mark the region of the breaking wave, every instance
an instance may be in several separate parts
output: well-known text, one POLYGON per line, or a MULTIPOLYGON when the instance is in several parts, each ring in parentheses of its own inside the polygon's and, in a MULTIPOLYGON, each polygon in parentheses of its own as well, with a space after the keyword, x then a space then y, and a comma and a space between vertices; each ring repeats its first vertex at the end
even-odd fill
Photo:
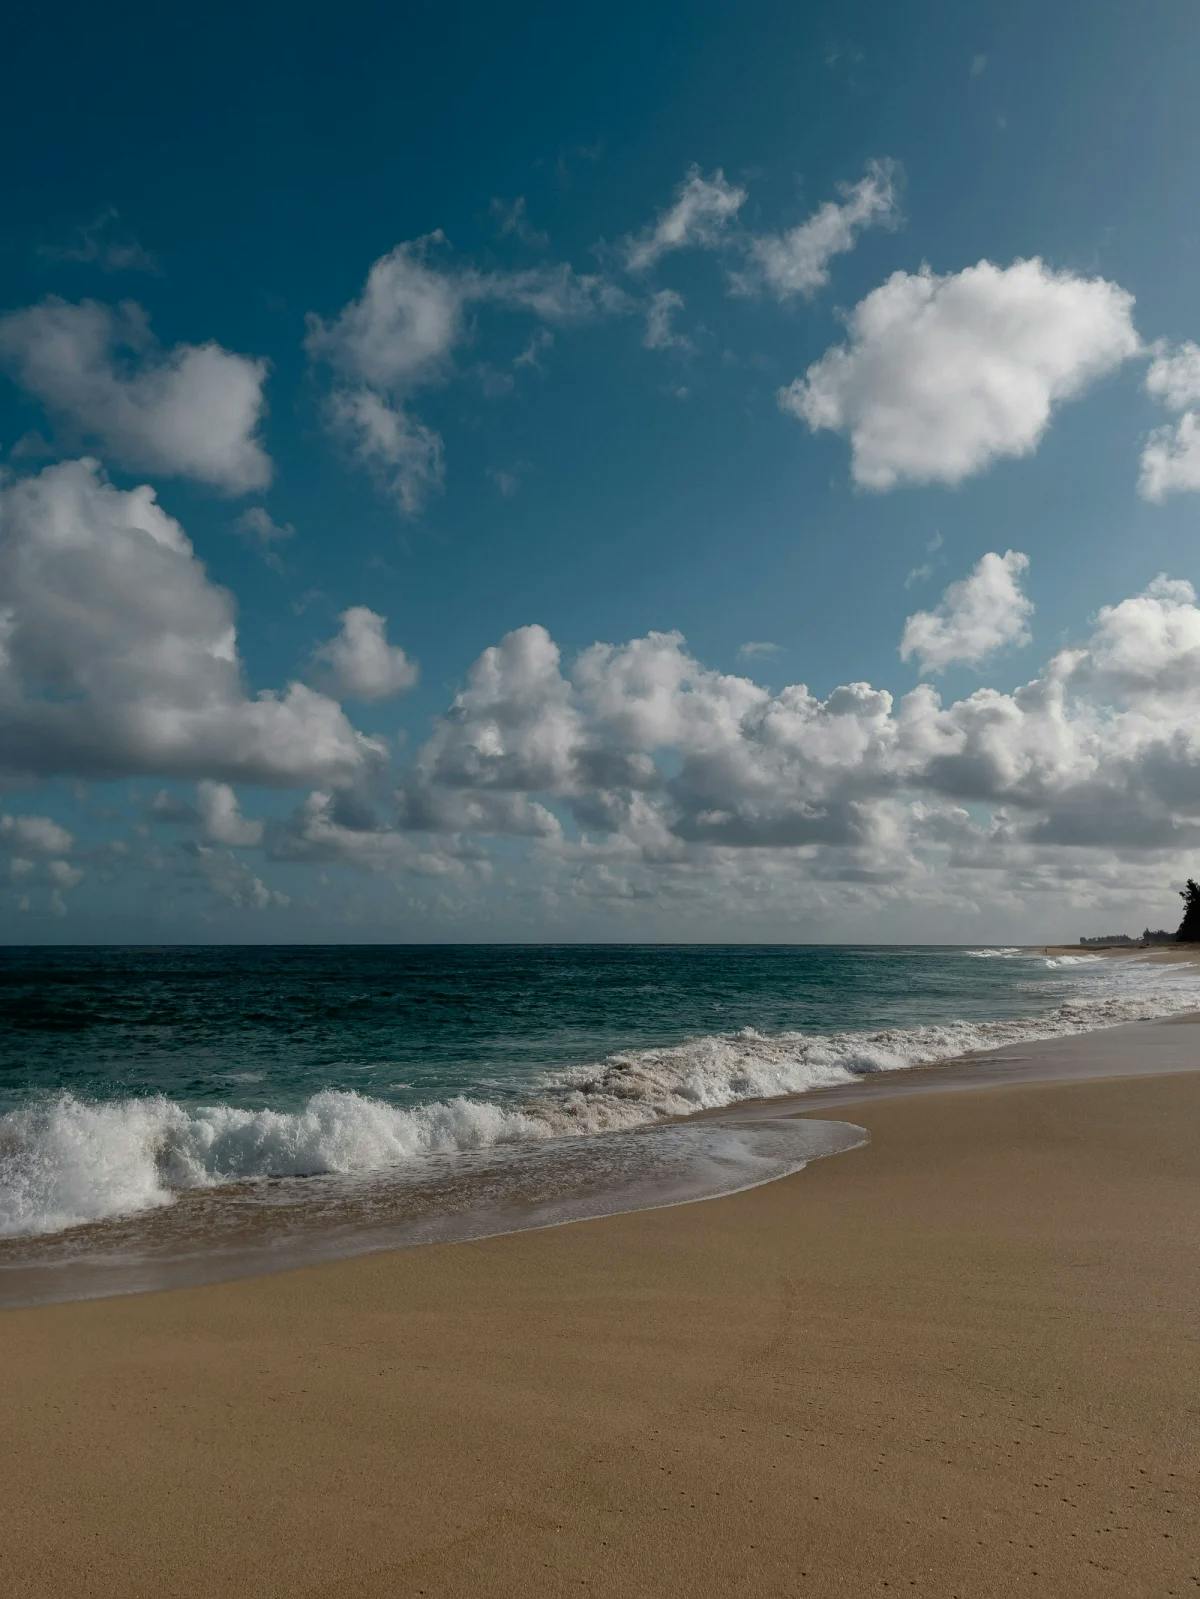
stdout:
POLYGON ((1192 968, 1098 961, 1067 1000, 1038 1017, 820 1034, 742 1032, 701 1037, 673 1047, 617 1053, 591 1066, 549 1074, 534 1094, 505 1101, 461 1096, 407 1108, 337 1087, 317 1092, 298 1110, 188 1104, 159 1095, 93 1102, 68 1094, 32 1101, 0 1118, 0 1236, 42 1234, 167 1205, 181 1192, 256 1179, 386 1172, 436 1156, 569 1136, 612 1132, 750 1100, 788 1096, 1005 1045, 1118 1025, 1200 1006, 1200 974, 1192 968))

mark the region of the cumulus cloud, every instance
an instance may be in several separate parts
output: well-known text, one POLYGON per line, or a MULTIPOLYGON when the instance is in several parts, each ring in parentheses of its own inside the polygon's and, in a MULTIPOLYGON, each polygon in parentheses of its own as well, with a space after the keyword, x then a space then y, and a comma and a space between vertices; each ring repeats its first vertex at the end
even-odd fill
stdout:
POLYGON ((386 618, 363 605, 346 609, 339 617, 340 632, 315 651, 314 662, 320 675, 337 696, 373 701, 391 697, 412 687, 418 679, 418 668, 401 647, 389 644, 386 635, 386 618))
POLYGON ((697 166, 692 166, 678 187, 673 201, 646 230, 624 241, 625 266, 632 272, 642 272, 654 265, 665 254, 685 247, 710 246, 718 240, 736 216, 747 197, 744 189, 728 182, 719 168, 707 179, 697 166))
POLYGON ((856 306, 849 318, 849 341, 831 349, 779 395, 781 407, 815 430, 844 432, 851 439, 853 479, 863 487, 885 491, 904 481, 956 484, 1000 458, 1027 455, 1037 448, 1056 406, 1075 397, 1140 349, 1132 319, 1133 297, 1111 281, 1055 271, 1036 258, 1001 267, 985 261, 952 275, 897 272, 856 306))
POLYGON ((69 831, 51 819, 40 815, 21 815, 1 814, 0 819, 0 839, 6 848, 17 854, 58 855, 69 853, 73 846, 73 837, 69 831))
POLYGON ((0 813, 0 879, 5 875, 11 884, 22 889, 20 909, 31 909, 33 904, 28 891, 36 887, 44 889, 46 907, 55 915, 66 914, 66 905, 63 895, 81 882, 84 876, 83 868, 64 858, 74 850, 75 841, 70 831, 50 818, 42 815, 0 813))
POLYGON ((106 776, 141 773, 282 785, 351 781, 379 760, 382 747, 354 731, 337 702, 297 682, 281 693, 248 694, 238 653, 232 596, 211 582, 180 525, 161 508, 148 485, 124 492, 108 483, 95 460, 56 464, 36 476, 0 485, 0 769, 12 774, 106 776))
POLYGON ((1188 341, 1176 347, 1158 345, 1144 381, 1146 390, 1169 410, 1182 413, 1175 422, 1153 430, 1143 450, 1140 466, 1139 491, 1143 498, 1158 503, 1174 492, 1200 492, 1200 409, 1200 346, 1188 341))
MULTIPOLYGON (((454 351, 470 337, 469 310, 489 304, 559 328, 628 307, 625 295, 599 276, 576 274, 568 264, 546 264, 515 271, 483 272, 444 258, 445 236, 439 231, 414 241, 403 242, 371 265, 362 293, 329 321, 310 313, 306 343, 309 356, 332 369, 337 383, 327 402, 328 424, 408 515, 415 515, 444 479, 444 447, 441 437, 412 414, 411 401, 416 391, 449 378, 454 351)), ((525 364, 536 364, 537 344, 530 343, 525 364)))
POLYGON ((810 296, 829 282, 831 260, 853 249, 860 233, 869 226, 894 226, 899 218, 898 189, 899 169, 893 160, 872 161, 857 184, 843 186, 841 201, 826 201, 804 222, 784 233, 754 237, 748 241, 749 267, 736 281, 743 288, 764 287, 782 299, 798 294, 810 296))
POLYGON ((255 846, 263 840, 263 823, 242 816, 235 790, 228 784, 205 780, 197 785, 197 811, 203 835, 208 841, 229 846, 255 846))
POLYGON ((271 479, 271 464, 257 433, 265 410, 267 362, 232 353, 214 342, 163 348, 153 336, 144 310, 128 301, 115 309, 89 300, 76 305, 54 298, 0 318, 0 358, 20 383, 79 436, 99 442, 107 454, 128 468, 191 478, 232 494, 264 488, 271 479))
POLYGON ((1021 588, 1021 580, 1030 565, 1026 554, 1010 550, 1001 555, 994 552, 985 553, 966 578, 949 585, 938 607, 932 611, 919 611, 907 617, 900 646, 900 656, 905 660, 916 657, 923 672, 937 672, 954 663, 978 665, 1004 646, 1029 642, 1028 622, 1034 607, 1021 588))
MULTIPOLYGON (((817 694, 801 681, 773 690, 749 676, 707 668, 674 631, 593 645, 567 660, 544 627, 520 627, 480 653, 457 694, 391 786, 379 769, 362 769, 339 787, 322 780, 290 816, 259 826, 241 814, 228 775, 214 774, 184 818, 197 836, 182 847, 191 872, 235 905, 266 908, 274 890, 234 853, 261 847, 267 858, 318 868, 354 867, 373 878, 430 877, 511 907, 523 897, 542 920, 556 904, 584 917, 588 903, 660 916, 665 937, 713 913, 761 930, 762 906, 778 906, 784 928, 799 906, 808 917, 844 916, 854 904, 875 926, 888 903, 935 916, 1027 916, 1040 895, 1048 906, 1093 904, 1179 875, 1200 843, 1200 606, 1189 582, 1165 577, 1100 610, 1087 632, 1013 692, 983 686, 953 701, 925 682, 901 697, 859 680, 817 694), (1132 864, 1145 853, 1154 858, 1150 874, 1132 864)), ((1023 567, 1011 554, 987 558, 930 613, 929 648, 962 658, 1013 629, 1023 567), (1008 595, 998 618, 990 608, 996 590, 1008 595)), ((0 823, 0 844, 15 892, 56 893, 78 868, 54 832, 0 823)))
MULTIPOLYGON (((1200 694, 1200 609, 1188 584, 1160 578, 1145 591, 1100 612, 1089 639, 1055 656, 1040 675, 1010 694, 986 687, 947 705, 927 683, 900 699, 865 682, 850 682, 821 698, 799 683, 773 692, 747 677, 715 672, 695 659, 678 633, 657 633, 619 645, 593 644, 567 668, 552 638, 539 627, 521 628, 484 652, 402 784, 396 828, 527 835, 549 859, 668 876, 725 869, 737 854, 762 850, 821 881, 909 881, 930 869, 931 854, 964 870, 996 870, 1053 843, 1169 850, 1200 839, 1200 740, 1193 713, 1200 694), (568 838, 553 822, 553 810, 564 807, 572 814, 580 835, 568 838)), ((1019 587, 1025 559, 1011 552, 986 557, 914 634, 911 646, 927 658, 973 660, 1023 635, 1029 606, 1019 587)))
POLYGON ((1200 411, 1185 411, 1176 422, 1153 430, 1143 450, 1140 467, 1139 493, 1148 500, 1157 504, 1175 492, 1200 492, 1200 411))

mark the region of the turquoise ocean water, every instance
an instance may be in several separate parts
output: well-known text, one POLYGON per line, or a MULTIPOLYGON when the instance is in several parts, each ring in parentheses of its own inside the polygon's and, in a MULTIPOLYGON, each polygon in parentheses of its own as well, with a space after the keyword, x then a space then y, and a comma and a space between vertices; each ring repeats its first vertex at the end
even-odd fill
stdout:
POLYGON ((0 950, 0 1300, 94 1292, 233 1271, 392 1243, 465 1236, 721 1192, 779 1175, 858 1139, 853 1130, 821 1134, 817 1124, 678 1119, 957 1056, 969 1050, 1151 1017, 1200 1005, 1200 983, 1192 969, 1007 949, 737 946, 331 947, 0 950))

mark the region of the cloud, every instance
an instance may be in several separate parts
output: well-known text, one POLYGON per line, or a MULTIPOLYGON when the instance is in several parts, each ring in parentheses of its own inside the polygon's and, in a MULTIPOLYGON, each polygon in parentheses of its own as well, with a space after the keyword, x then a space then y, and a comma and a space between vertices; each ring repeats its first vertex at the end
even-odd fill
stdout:
POLYGON ((1146 375, 1145 389, 1168 409, 1182 413, 1174 423, 1165 425, 1152 432, 1143 450, 1140 463, 1139 492, 1143 498, 1157 504, 1175 492, 1200 492, 1200 411, 1194 408, 1200 404, 1200 346, 1190 341, 1177 346, 1158 345, 1146 375))
POLYGON ((1182 411, 1200 402, 1200 346, 1189 341, 1175 347, 1161 344, 1154 347, 1154 356, 1147 370, 1144 386, 1147 392, 1159 400, 1170 410, 1182 411))
POLYGON ((104 272, 120 272, 137 271, 156 274, 159 270, 158 260, 130 235, 119 228, 119 212, 109 205, 90 221, 79 226, 72 242, 65 245, 42 245, 38 252, 46 259, 62 262, 97 265, 104 272))
POLYGON ((737 215, 747 196, 745 190, 728 182, 719 168, 707 179, 697 166, 692 166, 678 187, 672 204, 658 215, 654 223, 640 234, 628 238, 624 244, 625 266, 632 272, 642 272, 654 265, 663 255, 681 248, 713 245, 737 215))
POLYGON ((502 237, 512 236, 531 248, 544 248, 549 242, 548 234, 532 226, 528 219, 526 198, 522 194, 509 202, 495 196, 491 201, 489 211, 497 226, 497 230, 502 237))
POLYGON ((781 645, 768 641, 748 641, 738 646, 738 655, 745 659, 751 659, 765 657, 777 654, 781 651, 781 645))
POLYGON ((25 890, 19 909, 27 910, 33 905, 27 890, 39 885, 47 892, 46 907, 55 915, 66 914, 66 905, 62 895, 82 882, 84 875, 83 868, 63 858, 74 850, 75 840, 70 832, 52 819, 41 815, 0 813, 0 869, 6 872, 9 882, 25 890))
POLYGON ((331 429, 345 441, 353 457, 369 471, 385 494, 392 498, 406 516, 416 516, 445 480, 444 445, 441 436, 411 415, 403 406, 393 405, 375 391, 364 387, 335 390, 328 401, 327 415, 331 429))
MULTIPOLYGON (((899 218, 898 191, 901 173, 897 162, 885 159, 870 162, 858 183, 841 186, 841 200, 825 202, 804 222, 782 233, 754 235, 736 226, 737 216, 747 197, 745 189, 728 184, 719 168, 709 180, 695 167, 690 168, 672 203, 649 229, 624 241, 625 265, 630 272, 645 272, 667 253, 684 247, 718 249, 741 256, 743 262, 729 272, 731 291, 742 294, 768 291, 783 300, 799 293, 808 297, 827 284, 832 258, 852 249, 864 227, 897 225, 899 218)), ((666 291, 651 302, 650 315, 654 316, 656 303, 669 311, 666 291)), ((646 345, 658 348, 647 334, 646 345)))
POLYGON ((1132 322, 1133 297, 1114 283, 1052 270, 1036 257, 1002 268, 985 261, 952 275, 897 272, 856 306, 849 318, 849 342, 833 348, 779 394, 780 405, 814 431, 827 428, 850 436, 853 480, 863 487, 885 491, 904 481, 956 484, 1001 458, 1027 455, 1037 448, 1056 406, 1074 397, 1139 351, 1139 341, 1132 322))
POLYGON ((466 684, 424 748, 417 770, 423 782, 450 786, 510 790, 557 789, 568 775, 576 732, 576 715, 570 704, 570 688, 559 670, 559 649, 543 626, 531 625, 507 634, 500 643, 485 650, 472 667, 466 684))
POLYGON ((233 531, 255 548, 265 564, 280 573, 285 572, 285 565, 277 548, 295 537, 295 527, 289 523, 276 523, 264 507, 257 505, 249 507, 239 515, 233 524, 233 531))
POLYGON ((1138 486, 1141 497, 1158 504, 1171 494, 1179 492, 1200 492, 1200 412, 1186 410, 1176 423, 1154 430, 1143 449, 1138 486))
POLYGON ((202 878, 215 898, 224 901, 241 910, 261 911, 286 908, 290 903, 289 896, 271 888, 228 851, 201 844, 194 844, 184 848, 195 874, 202 878))
POLYGON ((0 485, 0 769, 17 776, 66 774, 101 777, 140 773, 281 785, 350 781, 378 762, 382 747, 354 731, 336 702, 296 682, 281 693, 247 694, 238 653, 233 600, 209 579, 178 522, 162 510, 148 485, 124 492, 107 483, 97 462, 85 459, 47 467, 40 475, 0 485))
POLYGON ((231 494, 264 488, 271 480, 271 464, 257 434, 265 408, 267 362, 231 353, 214 342, 164 348, 153 338, 145 312, 129 301, 114 309, 89 300, 76 305, 53 298, 0 319, 0 359, 22 385, 83 438, 98 441, 109 455, 128 468, 191 478, 231 494))
POLYGON ((418 679, 418 668, 401 647, 390 645, 386 637, 386 618, 364 606, 354 606, 340 613, 340 632, 314 652, 314 662, 320 675, 336 696, 372 701, 392 697, 412 687, 418 679))
POLYGON ((675 312, 683 308, 685 302, 680 294, 668 289, 654 293, 647 304, 643 346, 649 349, 691 348, 691 341, 672 327, 672 320, 675 312))
POLYGON ((346 377, 385 391, 406 390, 440 372, 461 335, 465 294, 456 276, 438 269, 430 260, 436 246, 444 244, 444 235, 438 232, 398 246, 372 264, 362 293, 329 323, 310 313, 306 343, 310 355, 325 360, 346 377))
MULTIPOLYGON (((336 384, 325 405, 328 425, 406 515, 416 515, 444 480, 444 446, 441 437, 412 413, 414 394, 451 377, 453 352, 470 337, 469 309, 490 305, 561 328, 629 308, 626 296, 598 275, 577 275, 568 264, 547 264, 516 271, 485 272, 438 259, 447 241, 441 231, 401 244, 371 265, 362 293, 329 321, 310 313, 305 346, 311 358, 331 367, 336 384)), ((535 365, 543 344, 536 333, 515 365, 535 365)))
MULTIPOLYGON (((518 628, 484 651, 391 787, 378 766, 364 766, 339 786, 320 781, 290 816, 258 826, 240 813, 229 776, 216 773, 179 818, 197 833, 181 847, 189 872, 230 903, 266 909, 274 892, 237 854, 261 848, 266 858, 321 869, 357 868, 369 879, 429 878, 459 885, 459 911, 585 919, 589 903, 631 912, 667 937, 714 914, 750 932, 797 925, 882 926, 917 916, 931 929, 978 916, 1012 925, 1072 905, 1146 903, 1147 885, 1185 876, 1200 841, 1200 606, 1189 582, 1165 577, 1101 609, 1084 635, 1011 693, 986 686, 950 701, 925 682, 900 698, 861 680, 819 694, 797 681, 774 691, 749 676, 709 669, 674 631, 591 645, 569 660, 542 626, 518 628)), ((1012 555, 983 562, 932 614, 932 649, 979 652, 981 632, 1010 634, 1020 594, 997 620, 980 597, 984 575, 1019 577, 1012 555)), ((79 868, 52 830, 22 834, 0 822, 11 895, 30 893, 42 909, 79 868)))
POLYGON ((1022 577, 1030 565, 1026 554, 1010 550, 1001 555, 991 552, 983 555, 967 577, 949 586, 935 611, 919 611, 907 617, 900 646, 903 661, 917 656, 922 672, 937 672, 954 663, 977 665, 1005 646, 1029 643, 1028 622, 1034 607, 1020 587, 1022 577))
POLYGON ((852 186, 843 186, 841 202, 826 201, 805 222, 781 234, 754 237, 748 240, 749 268, 734 280, 743 289, 765 287, 781 299, 797 294, 810 296, 828 283, 830 261, 853 248, 861 231, 868 226, 895 226, 899 218, 898 194, 899 168, 892 160, 871 161, 862 179, 852 186))
POLYGON ((197 785, 197 810, 203 835, 209 842, 230 846, 253 846, 261 843, 263 835, 263 823, 245 818, 241 813, 235 792, 229 784, 205 780, 197 785))
MULTIPOLYGON (((931 577, 936 566, 942 562, 930 559, 911 569, 904 578, 904 587, 907 589, 927 580, 931 577)), ((941 532, 935 532, 925 546, 925 553, 932 558, 942 549, 944 541, 941 532)))
POLYGON ((507 499, 514 497, 519 490, 522 482, 525 468, 521 467, 489 469, 488 475, 501 497, 507 499))
POLYGON ((291 523, 277 524, 263 506, 252 506, 241 512, 234 525, 236 531, 264 548, 289 540, 295 536, 295 528, 291 523))
POLYGON ((6 849, 21 855, 62 855, 70 852, 74 842, 71 833, 53 820, 44 816, 0 814, 0 840, 6 849))
MULTIPOLYGON (((947 705, 927 683, 899 700, 865 682, 845 683, 822 698, 800 683, 773 692, 746 677, 715 672, 693 658, 679 634, 657 632, 621 645, 593 644, 567 670, 549 633, 536 626, 518 629, 483 654, 401 784, 397 828, 528 835, 548 858, 671 877, 732 867, 732 852, 763 851, 820 880, 900 882, 947 865, 994 872, 1051 845, 1165 850, 1200 842, 1200 740, 1193 711, 1200 691, 1200 610, 1187 583, 1159 578, 1142 593, 1102 610, 1083 645, 1056 654, 1040 675, 1010 694, 986 687, 947 705), (558 832, 546 806, 567 807, 580 830, 578 838, 558 832)), ((981 661, 989 650, 1024 636, 1029 604, 1018 588, 1024 557, 1012 552, 986 557, 913 634, 911 645, 931 662, 981 661)))

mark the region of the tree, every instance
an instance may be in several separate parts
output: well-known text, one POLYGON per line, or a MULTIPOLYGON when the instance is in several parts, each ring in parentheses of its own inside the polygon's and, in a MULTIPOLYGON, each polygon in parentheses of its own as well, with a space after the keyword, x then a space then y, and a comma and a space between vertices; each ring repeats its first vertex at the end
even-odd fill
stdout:
POLYGON ((1184 916, 1176 935, 1178 941, 1200 941, 1200 884, 1189 878, 1184 889, 1179 893, 1185 904, 1184 916))

